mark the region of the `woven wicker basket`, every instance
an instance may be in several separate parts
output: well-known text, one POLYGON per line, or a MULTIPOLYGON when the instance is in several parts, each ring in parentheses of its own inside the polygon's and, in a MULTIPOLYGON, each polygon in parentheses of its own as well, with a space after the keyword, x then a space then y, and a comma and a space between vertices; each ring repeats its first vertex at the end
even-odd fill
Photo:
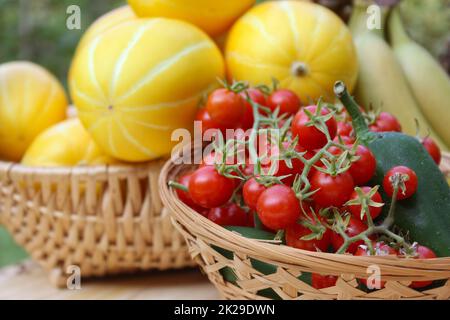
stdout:
POLYGON ((158 191, 158 177, 164 161, 157 161, 137 166, 107 166, 60 168, 32 168, 12 163, 0 162, 0 223, 6 226, 18 244, 22 245, 32 258, 49 272, 51 283, 60 286, 66 285, 67 267, 71 265, 79 265, 82 277, 98 276, 143 270, 180 268, 193 265, 183 238, 172 226, 167 210, 162 205, 158 191))
MULTIPOLYGON (((168 161, 161 172, 160 181, 161 198, 173 216, 174 224, 186 239, 192 257, 199 265, 224 298, 231 299, 264 299, 268 297, 286 299, 450 299, 450 257, 425 260, 400 258, 391 256, 387 257, 361 257, 306 251, 286 246, 275 245, 261 240, 249 239, 215 224, 189 208, 177 198, 175 192, 167 187, 167 181, 174 179, 180 172, 191 169, 189 165, 174 165, 172 161, 168 161), (383 281, 387 281, 383 289, 368 292, 358 285, 357 278, 367 278, 366 269, 372 265, 377 265, 380 269, 383 281), (335 286, 319 290, 312 287, 307 279, 311 272, 327 275, 340 276, 335 286), (433 288, 420 291, 407 287, 414 280, 437 280, 433 288), (261 272, 261 262, 271 265, 271 273, 261 272), (225 273, 233 275, 234 281, 226 281, 225 273)), ((445 172, 450 173, 450 156, 446 155, 442 168, 445 172)))

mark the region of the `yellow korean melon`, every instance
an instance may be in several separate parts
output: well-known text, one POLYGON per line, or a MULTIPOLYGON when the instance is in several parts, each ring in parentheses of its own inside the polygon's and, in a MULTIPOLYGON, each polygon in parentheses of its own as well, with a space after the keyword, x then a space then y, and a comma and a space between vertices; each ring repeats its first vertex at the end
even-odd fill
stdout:
POLYGON ((137 15, 141 17, 164 17, 184 20, 196 25, 212 36, 218 36, 227 30, 239 16, 240 16, 254 4, 255 0, 162 0, 128 0, 129 5, 133 8, 137 15))
POLYGON ((22 160, 22 164, 29 166, 55 167, 64 166, 74 166, 89 165, 112 164, 118 161, 102 152, 84 127, 81 123, 78 118, 71 118, 57 124, 47 129, 37 136, 26 152, 22 160))
POLYGON ((334 100, 333 87, 336 80, 343 80, 351 91, 356 83, 358 67, 356 53, 349 30, 339 17, 325 7, 313 3, 298 1, 279 1, 264 3, 252 8, 235 23, 228 37, 225 54, 228 74, 229 78, 240 80, 247 80, 252 84, 271 84, 273 78, 279 79, 281 87, 290 89, 296 92, 305 104, 322 96, 328 100, 334 100))
POLYGON ((122 23, 125 22, 137 19, 137 17, 131 7, 127 5, 115 9, 103 15, 93 22, 86 31, 83 35, 77 47, 77 52, 87 43, 91 40, 105 31, 122 23))
POLYGON ((78 116, 100 147, 113 157, 127 161, 143 161, 150 160, 169 154, 175 142, 171 141, 172 131, 179 128, 192 128, 198 103, 201 97, 217 85, 217 78, 224 76, 224 64, 222 55, 217 47, 204 32, 192 25, 183 21, 161 18, 139 19, 120 24, 96 37, 83 47, 74 60, 69 79, 70 93, 78 112, 78 116))
POLYGON ((44 130, 54 124, 62 120, 66 117, 66 110, 68 103, 63 87, 55 77, 42 67, 30 62, 20 61, 5 63, 0 66, 0 158, 5 160, 14 161, 20 161, 25 151, 37 135, 44 130))

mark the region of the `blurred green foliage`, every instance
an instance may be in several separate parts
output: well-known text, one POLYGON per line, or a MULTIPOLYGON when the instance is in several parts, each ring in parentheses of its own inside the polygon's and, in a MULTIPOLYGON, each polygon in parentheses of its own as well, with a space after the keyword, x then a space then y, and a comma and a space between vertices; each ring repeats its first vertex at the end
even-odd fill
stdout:
POLYGON ((98 17, 116 7, 125 4, 126 0, 6 0, 0 0, 0 63, 13 60, 31 60, 49 69, 65 83, 67 73, 74 50, 82 34, 93 21, 98 17), (81 30, 67 30, 66 21, 69 16, 66 12, 67 8, 74 4, 81 8, 81 30))

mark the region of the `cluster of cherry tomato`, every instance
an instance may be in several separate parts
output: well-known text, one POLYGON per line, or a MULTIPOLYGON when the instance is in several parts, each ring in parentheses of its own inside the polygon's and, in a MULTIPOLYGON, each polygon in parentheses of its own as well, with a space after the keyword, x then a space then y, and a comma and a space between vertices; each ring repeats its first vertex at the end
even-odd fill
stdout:
MULTIPOLYGON (((367 219, 374 220, 380 216, 384 203, 377 187, 368 185, 376 170, 376 160, 374 155, 366 146, 358 144, 350 119, 345 110, 333 109, 316 105, 302 106, 296 94, 289 90, 282 89, 269 92, 255 88, 239 88, 225 87, 213 91, 208 98, 205 108, 199 110, 196 119, 202 121, 203 130, 216 129, 224 133, 225 129, 237 128, 248 129, 254 126, 254 105, 248 100, 266 108, 261 114, 273 112, 283 116, 280 127, 289 119, 289 127, 282 141, 276 146, 277 150, 269 150, 270 161, 261 167, 270 167, 273 162, 277 162, 277 171, 271 175, 279 180, 255 174, 254 163, 246 162, 241 164, 231 163, 239 166, 239 174, 235 173, 235 177, 223 173, 215 162, 218 151, 205 155, 202 163, 195 171, 186 173, 179 177, 176 191, 180 200, 215 223, 224 226, 238 226, 255 227, 258 220, 266 230, 277 232, 284 229, 285 241, 288 246, 311 251, 336 252, 344 245, 343 236, 330 227, 329 216, 318 214, 334 209, 347 218, 344 233, 351 238, 367 230, 367 219), (298 194, 299 179, 305 169, 305 160, 315 159, 320 149, 323 155, 310 167, 306 177, 310 191, 306 200, 298 194), (285 150, 298 153, 301 157, 285 158, 285 150), (346 168, 336 164, 345 158, 350 160, 346 168), (332 140, 337 144, 325 148, 332 140), (364 208, 368 209, 368 214, 364 214, 364 208), (326 129, 319 126, 325 123, 326 129)), ((417 175, 410 168, 399 166, 386 172, 382 187, 387 195, 391 197, 396 193, 396 200, 402 200, 413 196, 417 189, 417 175), (404 177, 401 188, 395 193, 393 179, 399 176, 404 177)), ((361 256, 373 254, 380 255, 400 254, 399 249, 374 238, 373 245, 374 251, 369 251, 363 240, 351 243, 346 249, 346 253, 361 256)), ((394 116, 384 111, 374 116, 367 116, 371 131, 401 131, 400 124, 394 116)), ((334 285, 337 278, 333 276, 312 274, 312 286, 322 288, 334 285)), ((440 150, 430 138, 425 138, 422 143, 436 162, 440 162, 440 150)), ((433 258, 435 253, 423 246, 416 246, 416 255, 420 258, 433 258)), ((411 287, 417 288, 427 286, 430 282, 412 282, 411 287)))

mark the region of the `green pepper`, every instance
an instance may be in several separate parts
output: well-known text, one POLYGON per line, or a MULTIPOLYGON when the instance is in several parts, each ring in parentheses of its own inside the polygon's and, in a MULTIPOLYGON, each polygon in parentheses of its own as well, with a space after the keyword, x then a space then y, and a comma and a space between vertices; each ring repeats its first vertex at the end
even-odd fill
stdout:
MULTIPOLYGON (((418 178, 418 187, 416 193, 410 198, 396 202, 395 219, 395 225, 409 234, 410 239, 430 248, 439 256, 450 256, 450 189, 443 174, 417 138, 396 132, 373 133, 369 131, 368 126, 355 101, 350 95, 343 82, 336 82, 335 87, 335 93, 341 101, 352 118, 353 125, 358 139, 372 151, 377 160, 377 171, 372 183, 377 185, 381 185, 386 172, 393 167, 402 165, 414 170, 418 178)), ((383 200, 387 203, 384 207, 384 215, 390 206, 391 199, 382 191, 383 200)))

